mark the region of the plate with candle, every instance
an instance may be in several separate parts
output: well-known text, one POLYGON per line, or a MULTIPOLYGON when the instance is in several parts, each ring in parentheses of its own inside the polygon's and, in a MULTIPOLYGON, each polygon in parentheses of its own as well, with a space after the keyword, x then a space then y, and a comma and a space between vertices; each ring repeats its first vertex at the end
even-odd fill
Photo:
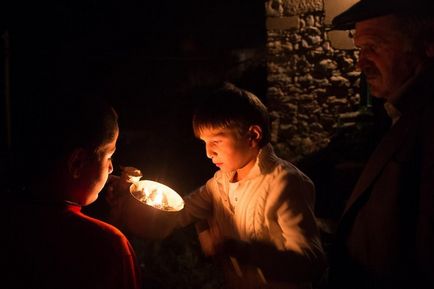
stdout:
POLYGON ((134 183, 130 187, 130 192, 134 198, 144 204, 163 211, 174 212, 182 210, 184 206, 184 202, 182 198, 178 193, 168 186, 155 181, 147 180, 142 180, 134 183))

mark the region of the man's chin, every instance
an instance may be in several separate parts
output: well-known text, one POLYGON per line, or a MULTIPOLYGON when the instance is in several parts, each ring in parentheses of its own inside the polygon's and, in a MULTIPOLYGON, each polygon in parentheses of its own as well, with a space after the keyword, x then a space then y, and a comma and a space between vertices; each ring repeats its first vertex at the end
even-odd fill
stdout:
POLYGON ((376 98, 385 99, 387 98, 384 93, 378 86, 371 84, 369 84, 369 90, 370 96, 371 96, 376 98))

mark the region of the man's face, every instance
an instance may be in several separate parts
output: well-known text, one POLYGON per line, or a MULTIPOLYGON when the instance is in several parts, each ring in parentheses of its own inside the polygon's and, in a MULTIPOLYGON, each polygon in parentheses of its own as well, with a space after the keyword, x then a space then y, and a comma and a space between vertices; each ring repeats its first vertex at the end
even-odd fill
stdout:
POLYGON ((371 91, 374 96, 386 99, 395 94, 406 81, 413 76, 416 69, 421 61, 411 50, 408 39, 400 32, 395 16, 389 15, 366 20, 356 23, 354 40, 356 45, 360 50, 359 61, 358 65, 365 75, 371 91))

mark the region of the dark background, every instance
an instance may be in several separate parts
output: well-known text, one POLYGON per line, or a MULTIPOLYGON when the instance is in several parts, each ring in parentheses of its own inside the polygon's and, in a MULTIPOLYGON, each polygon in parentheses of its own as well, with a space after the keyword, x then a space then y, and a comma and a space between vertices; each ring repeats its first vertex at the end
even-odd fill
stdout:
MULTIPOLYGON (((16 189, 7 190, 14 177, 26 178, 38 167, 35 163, 19 169, 19 174, 9 166, 17 147, 25 147, 30 119, 27 112, 32 111, 40 98, 48 96, 57 101, 67 96, 84 93, 102 95, 112 104, 119 114, 120 134, 114 159, 114 174, 120 174, 120 166, 134 166, 142 170, 144 178, 162 182, 184 195, 204 183, 216 169, 206 157, 203 145, 194 138, 191 127, 191 115, 195 102, 207 91, 222 81, 230 81, 255 93, 266 102, 265 23, 263 0, 222 0, 218 1, 186 0, 151 1, 147 0, 60 1, 4 1, 0 3, 0 31, 3 37, 0 43, 0 116, 0 185, 6 197, 16 189), (10 77, 10 105, 6 104, 6 76, 10 77), (11 117, 10 127, 7 122, 7 112, 11 117), (9 59, 10 66, 6 66, 5 59, 9 59)), ((194 228, 190 226, 161 241, 137 239, 126 232, 136 252, 143 274, 144 288, 222 288, 220 269, 201 254, 194 228)), ((89 214, 105 219, 107 211, 103 191, 97 201, 85 209, 89 214)))
MULTIPOLYGON (((144 178, 158 180, 167 184, 184 194, 201 184, 215 171, 212 165, 206 158, 201 143, 194 139, 190 124, 192 109, 196 100, 207 90, 222 81, 228 80, 255 93, 266 101, 265 32, 264 1, 239 0, 203 1, 198 0, 176 1, 154 1, 132 0, 88 1, 4 1, 1 8, 1 29, 9 33, 11 103, 10 107, 12 143, 8 146, 4 84, 5 69, 1 71, 1 133, 2 157, 6 155, 20 142, 25 141, 26 127, 30 119, 26 118, 26 109, 32 109, 32 102, 48 94, 60 99, 65 95, 91 93, 103 95, 111 102, 119 114, 121 131, 117 151, 114 157, 115 174, 119 173, 119 166, 135 166, 143 170, 144 178)), ((5 41, 2 41, 2 69, 5 62, 5 41)))

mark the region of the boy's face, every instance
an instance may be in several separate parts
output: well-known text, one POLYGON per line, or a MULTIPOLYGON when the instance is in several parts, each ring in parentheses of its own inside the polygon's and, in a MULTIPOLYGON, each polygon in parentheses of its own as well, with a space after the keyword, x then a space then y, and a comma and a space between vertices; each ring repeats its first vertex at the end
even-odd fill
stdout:
POLYGON ((82 205, 87 205, 95 201, 98 197, 98 195, 103 188, 108 178, 108 176, 113 170, 112 160, 111 158, 115 151, 116 147, 116 143, 118 136, 119 132, 117 128, 114 138, 113 137, 112 141, 100 147, 96 153, 95 157, 90 158, 84 167, 82 174, 83 178, 82 183, 84 187, 82 191, 84 195, 80 203, 82 205))
POLYGON ((251 138, 248 133, 241 136, 237 130, 229 128, 206 128, 201 130, 200 138, 205 144, 207 157, 211 159, 213 163, 223 171, 228 172, 237 171, 238 179, 239 180, 247 174, 256 162, 256 158, 259 152, 257 141, 251 138))

